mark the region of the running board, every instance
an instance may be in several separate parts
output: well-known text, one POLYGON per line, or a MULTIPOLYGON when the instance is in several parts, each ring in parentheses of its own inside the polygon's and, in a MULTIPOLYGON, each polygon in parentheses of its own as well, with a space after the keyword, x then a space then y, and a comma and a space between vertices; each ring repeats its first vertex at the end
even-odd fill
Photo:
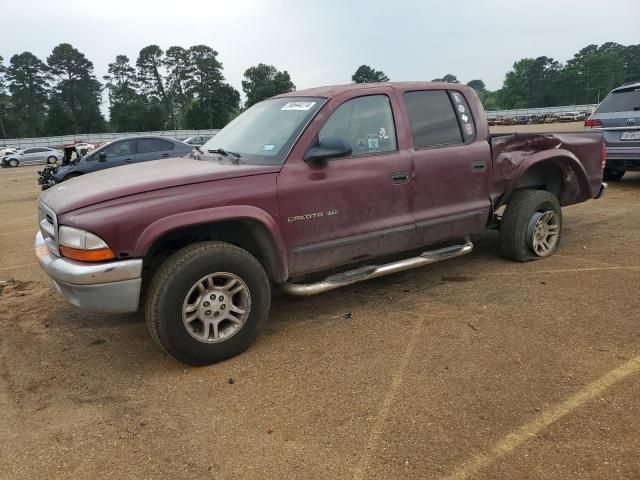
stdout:
POLYGON ((468 240, 464 245, 454 245, 435 250, 424 252, 418 256, 378 266, 372 265, 332 275, 318 282, 306 284, 298 284, 286 282, 280 285, 283 291, 291 295, 302 296, 308 296, 322 293, 358 282, 430 264, 468 254, 473 250, 473 244, 468 240))

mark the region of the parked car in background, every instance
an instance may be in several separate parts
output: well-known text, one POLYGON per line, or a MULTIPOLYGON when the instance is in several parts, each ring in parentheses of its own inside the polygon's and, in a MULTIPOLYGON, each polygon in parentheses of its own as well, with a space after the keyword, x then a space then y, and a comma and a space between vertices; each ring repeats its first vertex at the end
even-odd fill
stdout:
POLYGON ((607 151, 606 166, 604 173, 604 178, 613 182, 621 179, 627 171, 640 171, 640 81, 626 84, 611 91, 585 123, 585 127, 594 128, 600 128, 604 134, 604 139, 607 151))
POLYGON ((63 158, 63 153, 52 148, 46 147, 34 147, 17 151, 4 157, 2 160, 2 166, 15 167, 20 165, 43 164, 54 164, 63 158))
POLYGON ((45 169, 39 173, 38 182, 44 190, 56 184, 74 177, 97 171, 128 164, 173 157, 179 157, 189 154, 193 147, 182 142, 168 138, 155 136, 140 136, 138 137, 127 137, 110 142, 82 157, 73 159, 63 166, 45 169))
POLYGON ((571 122, 575 121, 576 116, 578 115, 577 112, 573 111, 571 112, 563 112, 559 114, 557 114, 558 121, 564 123, 571 122))
POLYGON ((195 146, 201 146, 203 145, 213 137, 213 135, 202 135, 198 136, 194 136, 186 138, 183 142, 190 145, 195 146))

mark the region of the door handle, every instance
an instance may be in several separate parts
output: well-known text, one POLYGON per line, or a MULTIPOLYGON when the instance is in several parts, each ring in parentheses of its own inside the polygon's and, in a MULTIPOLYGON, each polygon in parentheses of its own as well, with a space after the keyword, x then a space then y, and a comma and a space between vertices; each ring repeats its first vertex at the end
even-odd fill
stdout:
POLYGON ((471 171, 475 173, 484 172, 486 171, 487 167, 487 165, 485 161, 473 161, 471 164, 471 171))
POLYGON ((162 155, 161 153, 161 158, 168 158, 169 156, 169 154, 167 153, 163 153, 162 155))
POLYGON ((408 182, 409 180, 409 173, 407 172, 395 172, 391 174, 392 183, 395 184, 404 184, 408 182))
POLYGON ((133 162, 133 160, 129 158, 127 159, 125 159, 124 162, 129 163, 133 162))

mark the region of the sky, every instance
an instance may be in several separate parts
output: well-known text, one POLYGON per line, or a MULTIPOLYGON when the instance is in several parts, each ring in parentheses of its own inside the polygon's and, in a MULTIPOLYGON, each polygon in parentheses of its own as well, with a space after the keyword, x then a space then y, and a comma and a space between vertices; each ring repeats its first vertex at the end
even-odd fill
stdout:
POLYGON ((349 82, 358 65, 365 64, 384 71, 393 81, 428 80, 451 73, 464 82, 479 78, 492 90, 501 87, 505 74, 518 59, 545 55, 565 62, 584 46, 612 41, 627 45, 640 43, 640 0, 510 0, 451 0, 447 1, 391 0, 226 0, 107 0, 0 0, 0 15, 3 27, 0 54, 7 61, 14 54, 29 50, 44 61, 55 45, 66 41, 79 49, 94 63, 96 75, 100 80, 117 54, 126 54, 134 64, 140 49, 154 43, 165 50, 171 46, 209 45, 218 51, 227 81, 240 91, 243 73, 248 67, 263 62, 289 72, 298 89, 349 82))

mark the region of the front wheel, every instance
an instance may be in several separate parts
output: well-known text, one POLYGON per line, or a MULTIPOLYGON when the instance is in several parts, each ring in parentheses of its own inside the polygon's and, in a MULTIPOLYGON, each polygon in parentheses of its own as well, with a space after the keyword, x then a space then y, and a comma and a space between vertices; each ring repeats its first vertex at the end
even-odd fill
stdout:
POLYGON ((618 181, 622 179, 625 174, 625 171, 623 170, 614 169, 610 168, 605 168, 603 174, 603 179, 606 181, 618 181))
POLYGON ((55 156, 51 156, 47 158, 47 164, 55 164, 57 162, 57 158, 55 156))
POLYGON ((523 190, 514 193, 507 205, 500 226, 500 241, 501 253, 505 258, 520 262, 524 262, 548 257, 558 250, 562 227, 562 211, 557 198, 552 193, 541 190, 523 190))
POLYGON ((183 362, 194 365, 206 365, 230 358, 246 350, 256 337, 269 312, 271 297, 270 283, 264 268, 251 254, 231 244, 210 241, 194 244, 180 250, 167 259, 154 275, 148 291, 145 312, 146 322, 150 333, 156 342, 166 353, 183 362))
POLYGON ((8 162, 9 166, 13 167, 17 167, 19 164, 18 160, 16 159, 10 159, 8 162))

